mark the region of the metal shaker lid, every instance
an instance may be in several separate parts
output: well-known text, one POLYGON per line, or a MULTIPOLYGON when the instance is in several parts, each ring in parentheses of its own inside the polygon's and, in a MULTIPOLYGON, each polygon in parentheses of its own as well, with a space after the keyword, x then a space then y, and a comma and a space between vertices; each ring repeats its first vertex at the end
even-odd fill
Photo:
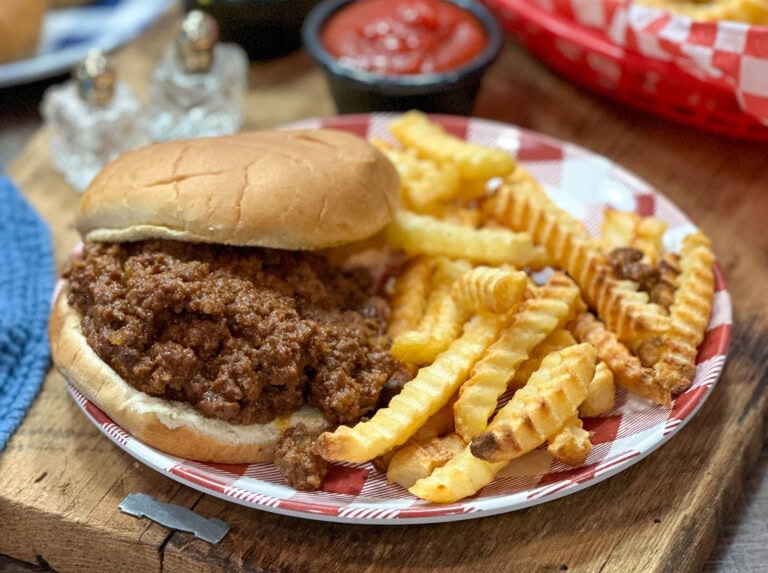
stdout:
POLYGON ((212 65, 214 48, 219 38, 219 28, 217 22, 209 15, 199 10, 192 10, 187 14, 182 22, 179 32, 176 37, 176 53, 179 64, 187 73, 203 73, 208 71, 212 65))
POLYGON ((76 65, 73 75, 78 87, 78 93, 82 99, 92 105, 99 106, 105 106, 111 101, 114 95, 117 78, 109 58, 101 50, 93 49, 87 53, 85 58, 76 65))

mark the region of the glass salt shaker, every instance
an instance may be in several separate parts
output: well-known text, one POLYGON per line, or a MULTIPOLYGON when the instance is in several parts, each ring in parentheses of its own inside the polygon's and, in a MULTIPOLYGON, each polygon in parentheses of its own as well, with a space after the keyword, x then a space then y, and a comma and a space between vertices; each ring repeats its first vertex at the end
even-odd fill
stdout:
POLYGON ((218 43, 218 27, 215 20, 201 11, 193 10, 185 17, 175 41, 167 47, 153 73, 150 86, 149 133, 154 140, 158 141, 227 134, 237 132, 243 123, 243 103, 247 87, 248 61, 245 51, 235 44, 218 43))
POLYGON ((124 151, 151 143, 147 134, 140 102, 135 98, 128 86, 118 80, 109 59, 100 50, 91 50, 73 71, 73 79, 48 89, 44 95, 40 110, 50 129, 49 148, 52 164, 76 190, 83 191, 103 166, 124 151))

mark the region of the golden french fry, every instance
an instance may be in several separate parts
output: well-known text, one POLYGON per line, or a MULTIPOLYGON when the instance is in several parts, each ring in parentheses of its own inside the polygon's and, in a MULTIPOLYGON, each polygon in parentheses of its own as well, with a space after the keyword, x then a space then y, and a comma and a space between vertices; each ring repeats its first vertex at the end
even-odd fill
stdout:
POLYGON ((669 389, 655 379, 653 370, 642 365, 639 359, 630 352, 628 348, 619 342, 615 334, 607 330, 604 324, 600 322, 590 313, 583 313, 573 322, 573 333, 580 342, 591 344, 596 349, 599 359, 605 362, 613 373, 615 382, 631 391, 668 408, 671 402, 671 395, 669 389))
POLYGON ((479 227, 481 220, 481 215, 479 210, 455 204, 442 206, 438 218, 445 222, 472 228, 474 229, 479 227))
POLYGON ((471 319, 466 325, 462 336, 454 341, 446 352, 439 355, 432 364, 419 370, 415 378, 408 382, 400 393, 391 400, 388 407, 378 410, 370 420, 359 423, 352 428, 341 426, 332 433, 327 432, 320 435, 317 441, 318 454, 330 461, 365 462, 403 443, 412 436, 425 421, 442 407, 457 390, 471 369, 509 320, 507 316, 483 315, 471 319))
POLYGON ((439 353, 444 351, 455 338, 460 334, 462 326, 470 314, 458 307, 452 296, 452 286, 458 278, 471 268, 465 261, 454 261, 442 258, 436 261, 431 285, 432 289, 427 298, 423 315, 415 330, 403 332, 394 339, 390 351, 392 355, 404 362, 416 364, 426 364, 432 362, 439 353))
POLYGON ((703 340, 711 312, 714 292, 714 257, 709 239, 699 230, 683 240, 680 258, 681 273, 678 279, 679 286, 674 296, 674 301, 670 309, 671 327, 664 340, 661 358, 654 366, 655 378, 676 395, 688 388, 694 378, 697 349, 703 340))
POLYGON ((582 465, 585 461, 592 449, 589 432, 583 429, 583 425, 582 420, 575 416, 565 422, 561 430, 549 440, 547 451, 555 458, 567 465, 574 466, 582 465))
POLYGON ((595 374, 592 380, 589 384, 587 397, 579 407, 579 415, 582 417, 595 417, 608 413, 613 409, 615 400, 615 393, 614 374, 605 362, 599 361, 596 366, 595 374))
POLYGON ((660 336, 669 329, 669 317, 663 307, 649 302, 649 294, 639 290, 639 285, 633 281, 617 279, 613 277, 604 253, 593 248, 593 244, 576 224, 571 222, 567 214, 553 206, 551 201, 542 199, 539 193, 531 190, 529 185, 511 186, 505 183, 485 205, 486 215, 494 218, 514 230, 529 232, 536 243, 544 246, 560 268, 568 272, 579 285, 588 304, 595 309, 611 331, 615 332, 620 340, 634 349, 648 339, 660 336))
POLYGON ((637 4, 642 4, 668 11, 672 11, 683 14, 696 21, 733 21, 757 24, 768 24, 768 5, 762 0, 724 1, 708 1, 674 2, 667 0, 639 0, 637 4))
POLYGON ((510 386, 516 389, 525 385, 529 378, 535 371, 539 369, 541 362, 545 356, 552 352, 561 350, 569 346, 577 344, 577 342, 570 332, 562 328, 560 328, 551 333, 530 352, 529 358, 519 365, 511 381, 510 386))
POLYGON ((468 441, 485 430, 489 418, 496 408, 498 399, 506 389, 518 366, 529 357, 531 351, 552 332, 573 318, 582 304, 579 290, 576 284, 564 275, 556 274, 531 298, 525 301, 509 326, 489 348, 487 352, 473 369, 470 379, 462 385, 457 402, 454 407, 456 432, 468 441))
POLYGON ((454 429, 453 405, 458 397, 455 393, 454 396, 424 423, 412 436, 411 441, 415 441, 421 443, 426 443, 433 439, 453 431, 454 429))
POLYGON ((652 266, 656 266, 661 255, 663 236, 668 226, 664 221, 653 217, 642 217, 635 213, 606 209, 605 216, 601 228, 601 242, 605 251, 610 253, 614 248, 629 247, 641 250, 644 254, 643 261, 652 266))
POLYGON ((505 151, 472 144, 449 134, 438 124, 431 122, 424 113, 410 110, 391 123, 389 127, 390 131, 403 147, 415 149, 420 157, 428 158, 442 164, 456 164, 463 179, 489 179, 493 177, 502 177, 512 172, 515 167, 514 159, 505 151))
MULTIPOLYGON (((496 189, 496 194, 500 192, 504 193, 513 192, 521 194, 531 201, 542 206, 546 211, 549 217, 553 218, 559 225, 568 229, 570 233, 586 240, 591 239, 583 224, 553 202, 532 174, 522 165, 518 165, 513 173, 506 177, 503 185, 496 189), (502 188, 507 190, 502 192, 502 188)), ((492 220, 496 218, 493 209, 488 210, 488 206, 496 207, 493 202, 486 205, 483 209, 484 215, 492 220)), ((509 227, 507 220, 499 220, 505 227, 509 227)), ((522 226, 526 221, 520 220, 515 223, 522 226)))
POLYGON ((453 413, 453 405, 457 397, 455 394, 449 401, 434 414, 418 429, 404 446, 393 448, 370 461, 376 470, 386 474, 390 463, 395 454, 403 448, 414 442, 424 444, 452 432, 454 428, 453 413))
POLYGON ((467 446, 464 440, 454 432, 445 436, 436 437, 425 443, 421 443, 411 440, 396 452, 390 461, 387 472, 387 477, 390 482, 396 483, 406 488, 412 487, 417 481, 430 475, 434 469, 441 467, 467 446))
POLYGON ((594 376, 596 356, 594 348, 589 344, 578 344, 550 354, 544 358, 539 369, 530 378, 526 386, 516 392, 511 400, 499 410, 485 432, 472 439, 470 449, 473 455, 490 462, 499 462, 517 457, 536 448, 550 437, 560 432, 566 421, 576 416, 578 407, 588 395, 588 385, 594 376))
POLYGON ((420 498, 437 503, 451 503, 474 494, 493 480, 497 473, 507 465, 508 461, 492 463, 477 458, 472 455, 470 448, 466 447, 443 466, 434 470, 429 476, 416 482, 409 490, 414 495, 420 498))
POLYGON ((416 328, 424 313, 433 270, 433 262, 425 257, 418 257, 413 260, 402 274, 396 279, 393 296, 390 301, 392 310, 389 322, 388 331, 390 338, 394 339, 403 333, 416 328))
POLYGON ((421 364, 431 363, 437 355, 446 350, 450 344, 461 333, 461 328, 467 317, 465 313, 459 309, 451 296, 450 289, 434 291, 430 296, 422 321, 417 330, 407 331, 401 334, 393 341, 390 352, 393 356, 406 363, 421 364))
POLYGON ((487 179, 474 179, 466 180, 467 179, 461 181, 455 198, 463 204, 468 204, 483 198, 487 192, 487 179))
POLYGON ((610 208, 605 210, 600 232, 601 243, 605 252, 609 252, 616 248, 630 246, 635 233, 637 222, 639 215, 633 213, 615 210, 610 208))
POLYGON ((653 288, 650 294, 651 301, 663 307, 668 311, 672 305, 675 293, 679 285, 680 265, 680 256, 675 253, 665 253, 662 257, 658 265, 659 275, 659 281, 653 288))
POLYGON ((527 261, 525 266, 530 271, 540 271, 548 267, 554 267, 555 263, 545 248, 539 245, 534 245, 530 257, 527 261))
POLYGON ((589 454, 592 450, 592 442, 589 441, 589 432, 586 431, 582 422, 576 415, 574 417, 566 421, 561 430, 549 440, 549 444, 546 449, 553 457, 570 466, 579 466, 585 462, 589 454))
POLYGON ((663 237, 668 227, 667 223, 657 218, 651 217, 644 217, 639 219, 631 244, 629 245, 640 250, 644 253, 646 262, 653 266, 657 265, 661 257, 663 249, 663 237))
POLYGON ((525 266, 533 254, 533 244, 530 236, 526 233, 516 233, 506 230, 474 229, 442 221, 429 216, 399 211, 394 222, 387 226, 384 231, 387 241, 393 248, 402 250, 411 255, 422 254, 468 260, 477 263, 496 265, 507 263, 517 266, 525 266))
POLYGON ((428 159, 422 159, 407 151, 388 149, 381 149, 395 166, 400 176, 401 186, 401 193, 407 206, 418 213, 431 212, 436 204, 447 202, 455 198, 459 190, 460 178, 458 169, 451 163, 438 164, 428 159))
POLYGON ((528 278, 525 272, 484 266, 478 266, 466 273, 452 285, 452 295, 458 307, 468 313, 489 312, 497 314, 501 314, 509 312, 516 308, 522 299, 528 286, 528 278))

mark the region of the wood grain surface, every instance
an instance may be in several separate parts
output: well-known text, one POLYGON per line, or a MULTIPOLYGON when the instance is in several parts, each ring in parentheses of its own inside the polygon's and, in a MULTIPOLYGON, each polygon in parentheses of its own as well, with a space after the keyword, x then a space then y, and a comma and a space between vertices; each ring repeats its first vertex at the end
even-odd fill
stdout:
MULTIPOLYGON (((763 230, 768 213, 766 146, 723 139, 664 122, 588 94, 553 75, 511 43, 486 77, 475 114, 513 123, 584 146, 628 168, 666 194, 712 237, 733 298, 735 315, 732 343, 725 373, 701 411, 671 442, 623 473, 579 493, 523 511, 464 522, 425 526, 353 526, 307 521, 244 508, 188 489, 134 461, 100 434, 68 398, 59 375, 50 372, 32 409, 0 458, 0 554, 63 571, 458 571, 692 571, 702 567, 715 541, 717 529, 736 501, 745 477, 765 441, 768 327, 765 293, 768 288, 768 236, 763 230), (181 533, 118 513, 117 504, 128 492, 141 491, 227 521, 233 529, 220 545, 212 546, 181 533)), ((302 53, 279 61, 252 67, 247 126, 264 127, 303 117, 329 115, 334 111, 323 78, 302 53)), ((39 132, 8 169, 23 191, 52 227, 58 264, 63 262, 77 238, 72 218, 78 197, 48 165, 45 131, 39 132)), ((120 53, 116 62, 122 76, 142 94, 150 68, 173 30, 171 16, 140 40, 120 53)))

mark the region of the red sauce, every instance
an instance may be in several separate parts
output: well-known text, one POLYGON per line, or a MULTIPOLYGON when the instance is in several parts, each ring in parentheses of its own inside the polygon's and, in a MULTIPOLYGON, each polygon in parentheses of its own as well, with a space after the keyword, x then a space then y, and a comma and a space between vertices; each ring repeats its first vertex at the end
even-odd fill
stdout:
POLYGON ((322 31, 322 41, 328 52, 349 66, 380 74, 395 75, 430 73, 456 69, 469 62, 481 53, 488 41, 482 23, 469 12, 457 6, 441 0, 363 0, 348 5, 332 16, 322 31))

